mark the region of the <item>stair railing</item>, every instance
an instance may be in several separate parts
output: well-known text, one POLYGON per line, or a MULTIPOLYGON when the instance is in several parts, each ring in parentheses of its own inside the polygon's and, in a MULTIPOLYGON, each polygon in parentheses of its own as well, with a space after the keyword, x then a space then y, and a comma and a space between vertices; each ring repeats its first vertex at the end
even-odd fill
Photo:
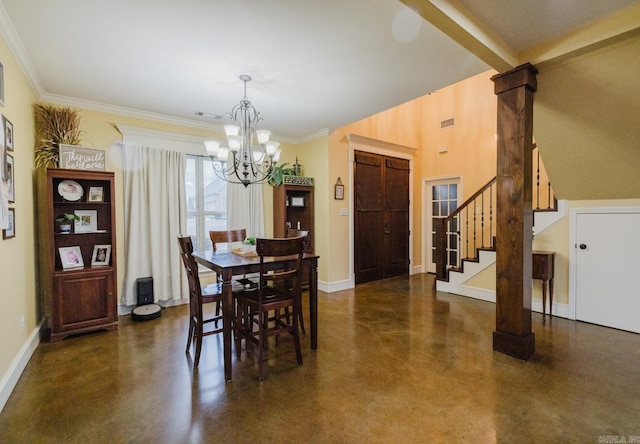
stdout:
POLYGON ((468 199, 458 208, 446 217, 435 220, 435 245, 436 279, 446 279, 447 269, 454 267, 460 267, 462 259, 471 260, 475 257, 477 249, 481 247, 490 248, 494 247, 493 240, 495 233, 495 225, 493 219, 493 209, 495 204, 496 186, 496 178, 494 177, 468 199))
POLYGON ((542 162, 539 150, 535 143, 533 147, 534 171, 536 181, 534 185, 532 199, 534 211, 556 211, 557 207, 557 200, 554 194, 543 163, 542 162))
MULTIPOLYGON (((496 203, 496 177, 494 177, 447 217, 434 220, 435 244, 434 258, 436 265, 436 279, 446 280, 449 268, 460 269, 463 260, 472 261, 478 261, 478 251, 482 249, 495 250, 496 225, 494 221, 494 210, 496 203)), ((533 149, 534 163, 533 167, 536 181, 533 185, 532 205, 534 212, 539 211, 555 211, 557 207, 557 201, 541 160, 538 148, 534 143, 533 149)))

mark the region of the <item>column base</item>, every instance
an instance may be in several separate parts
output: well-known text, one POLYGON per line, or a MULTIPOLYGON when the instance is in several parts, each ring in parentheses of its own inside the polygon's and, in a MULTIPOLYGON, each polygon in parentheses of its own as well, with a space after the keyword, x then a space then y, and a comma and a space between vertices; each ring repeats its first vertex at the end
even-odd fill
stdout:
POLYGON ((494 331, 493 334, 493 350, 520 359, 527 360, 535 353, 535 334, 531 333, 525 336, 517 336, 502 332, 494 331))

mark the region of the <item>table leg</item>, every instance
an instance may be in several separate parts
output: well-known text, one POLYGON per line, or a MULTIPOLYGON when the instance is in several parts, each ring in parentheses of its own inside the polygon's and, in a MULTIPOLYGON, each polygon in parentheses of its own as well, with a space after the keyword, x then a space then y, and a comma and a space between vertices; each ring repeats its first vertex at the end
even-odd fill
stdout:
POLYGON ((545 318, 546 310, 546 303, 547 285, 547 281, 542 280, 542 289, 543 315, 543 319, 545 318))
POLYGON ((317 259, 313 259, 309 268, 309 300, 310 318, 311 340, 311 349, 316 351, 317 347, 318 313, 317 284, 317 259))
POLYGON ((554 289, 553 278, 549 280, 549 287, 550 305, 549 310, 550 314, 550 318, 552 317, 553 299, 553 293, 554 289))
POLYGON ((225 269, 223 276, 223 283, 222 287, 223 299, 223 345, 225 381, 231 381, 232 377, 232 339, 234 311, 234 304, 232 286, 232 277, 230 271, 228 274, 225 269))

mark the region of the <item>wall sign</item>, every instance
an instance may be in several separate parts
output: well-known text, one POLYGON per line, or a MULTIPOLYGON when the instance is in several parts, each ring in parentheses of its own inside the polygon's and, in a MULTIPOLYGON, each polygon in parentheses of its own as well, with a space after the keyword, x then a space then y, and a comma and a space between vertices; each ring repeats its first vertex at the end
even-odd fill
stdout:
POLYGON ((59 167, 67 169, 90 170, 105 171, 105 154, 104 150, 91 149, 72 145, 60 144, 59 149, 59 167))
POLYGON ((286 175, 284 176, 283 177, 283 184, 300 185, 313 186, 314 184, 314 179, 309 177, 294 176, 286 175))

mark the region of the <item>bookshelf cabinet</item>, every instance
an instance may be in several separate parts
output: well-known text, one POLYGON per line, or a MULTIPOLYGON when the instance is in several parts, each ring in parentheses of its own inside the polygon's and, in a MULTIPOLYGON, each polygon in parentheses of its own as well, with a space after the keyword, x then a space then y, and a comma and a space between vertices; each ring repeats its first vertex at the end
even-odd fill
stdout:
POLYGON ((313 185, 309 185, 289 184, 285 183, 273 188, 274 237, 285 237, 287 228, 305 230, 309 231, 309 240, 308 251, 313 252, 314 236, 314 189, 313 185))
POLYGON ((49 168, 37 172, 38 231, 40 291, 47 323, 47 340, 56 341, 71 335, 96 330, 113 330, 118 328, 116 282, 116 245, 114 173, 108 172, 49 168), (65 214, 76 214, 82 219, 73 222, 70 232, 62 232, 56 220, 65 214))

